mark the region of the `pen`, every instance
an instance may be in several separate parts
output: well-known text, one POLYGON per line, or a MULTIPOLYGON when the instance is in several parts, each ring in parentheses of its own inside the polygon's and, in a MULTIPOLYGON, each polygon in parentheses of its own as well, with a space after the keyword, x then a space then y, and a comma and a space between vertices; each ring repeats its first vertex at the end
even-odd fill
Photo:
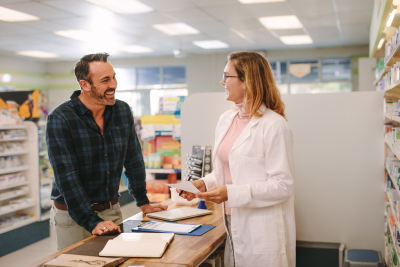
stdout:
POLYGON ((180 191, 179 196, 181 196, 184 191, 185 190, 181 190, 181 193, 180 191))

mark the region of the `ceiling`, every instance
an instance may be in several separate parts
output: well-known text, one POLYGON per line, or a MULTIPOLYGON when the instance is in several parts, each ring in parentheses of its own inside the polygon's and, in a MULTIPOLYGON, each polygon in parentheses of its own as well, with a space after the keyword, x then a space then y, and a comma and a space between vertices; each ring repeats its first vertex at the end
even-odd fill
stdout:
POLYGON ((48 59, 46 61, 78 59, 84 54, 103 51, 108 52, 115 58, 173 55, 173 49, 180 49, 186 54, 196 54, 222 52, 237 50, 273 50, 364 45, 368 44, 370 23, 373 10, 373 0, 289 0, 278 2, 245 5, 236 0, 139 0, 155 10, 151 12, 138 14, 117 14, 83 0, 0 0, 0 6, 30 14, 41 18, 41 20, 25 22, 8 22, 0 21, 0 53, 24 57, 14 54, 18 51, 35 50, 54 53, 61 57, 54 59, 48 59), (269 30, 259 22, 258 17, 279 16, 295 14, 303 26, 303 29, 269 30), (101 40, 93 46, 81 41, 55 35, 53 31, 72 30, 101 31, 101 40), (155 24, 174 23, 183 22, 198 30, 200 34, 170 36, 152 27, 155 24), (280 41, 279 36, 308 34, 314 43, 305 45, 285 45, 280 41), (113 44, 124 45, 138 45, 151 48, 154 52, 143 54, 133 54, 114 49, 113 44), (219 40, 228 44, 230 48, 218 49, 203 49, 194 45, 192 41, 202 41, 205 40, 219 40))

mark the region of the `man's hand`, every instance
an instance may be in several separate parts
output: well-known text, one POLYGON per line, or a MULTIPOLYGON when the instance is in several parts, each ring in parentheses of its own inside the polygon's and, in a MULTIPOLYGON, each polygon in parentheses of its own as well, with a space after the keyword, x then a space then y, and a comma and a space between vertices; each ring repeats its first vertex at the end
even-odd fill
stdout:
POLYGON ((221 203, 227 201, 227 189, 226 185, 220 185, 222 186, 218 186, 214 187, 208 191, 203 193, 199 193, 195 196, 197 197, 201 199, 202 199, 216 203, 221 203))
POLYGON ((121 233, 120 227, 115 224, 111 221, 103 221, 98 224, 92 232, 93 235, 105 235, 110 234, 121 233))
MULTIPOLYGON (((195 180, 190 182, 201 192, 206 192, 206 188, 205 184, 203 180, 195 180)), ((193 200, 196 196, 195 194, 190 192, 184 191, 180 196, 185 199, 189 201, 193 200)), ((177 189, 178 194, 182 191, 179 189, 177 189)))
POLYGON ((149 204, 145 204, 145 205, 138 207, 142 210, 143 214, 145 214, 155 212, 166 210, 167 210, 168 206, 163 205, 159 204, 155 204, 153 205, 149 204))

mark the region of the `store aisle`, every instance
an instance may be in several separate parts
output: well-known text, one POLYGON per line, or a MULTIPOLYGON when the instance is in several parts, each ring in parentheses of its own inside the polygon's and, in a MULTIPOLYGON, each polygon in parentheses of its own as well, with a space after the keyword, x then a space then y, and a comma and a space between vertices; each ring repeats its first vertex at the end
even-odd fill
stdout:
MULTIPOLYGON (((36 262, 58 251, 55 240, 51 234, 51 236, 28 246, 12 253, 6 255, 0 258, 0 266, 24 267, 36 262)), ((140 212, 140 208, 136 207, 136 202, 132 202, 121 207, 122 214, 124 219, 128 218, 131 216, 140 212)))

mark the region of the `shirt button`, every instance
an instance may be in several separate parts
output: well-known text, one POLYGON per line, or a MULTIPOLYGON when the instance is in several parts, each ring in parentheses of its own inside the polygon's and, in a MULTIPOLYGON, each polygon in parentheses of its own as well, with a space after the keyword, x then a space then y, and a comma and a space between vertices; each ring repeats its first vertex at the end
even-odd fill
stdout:
POLYGON ((107 156, 107 154, 104 155, 107 156))
POLYGON ((108 187, 106 190, 108 191, 108 187))
POLYGON ((103 137, 104 138, 105 138, 104 134, 103 137))
POLYGON ((107 174, 109 174, 109 171, 107 171, 107 174))
POLYGON ((94 125, 96 125, 95 123, 94 125))

